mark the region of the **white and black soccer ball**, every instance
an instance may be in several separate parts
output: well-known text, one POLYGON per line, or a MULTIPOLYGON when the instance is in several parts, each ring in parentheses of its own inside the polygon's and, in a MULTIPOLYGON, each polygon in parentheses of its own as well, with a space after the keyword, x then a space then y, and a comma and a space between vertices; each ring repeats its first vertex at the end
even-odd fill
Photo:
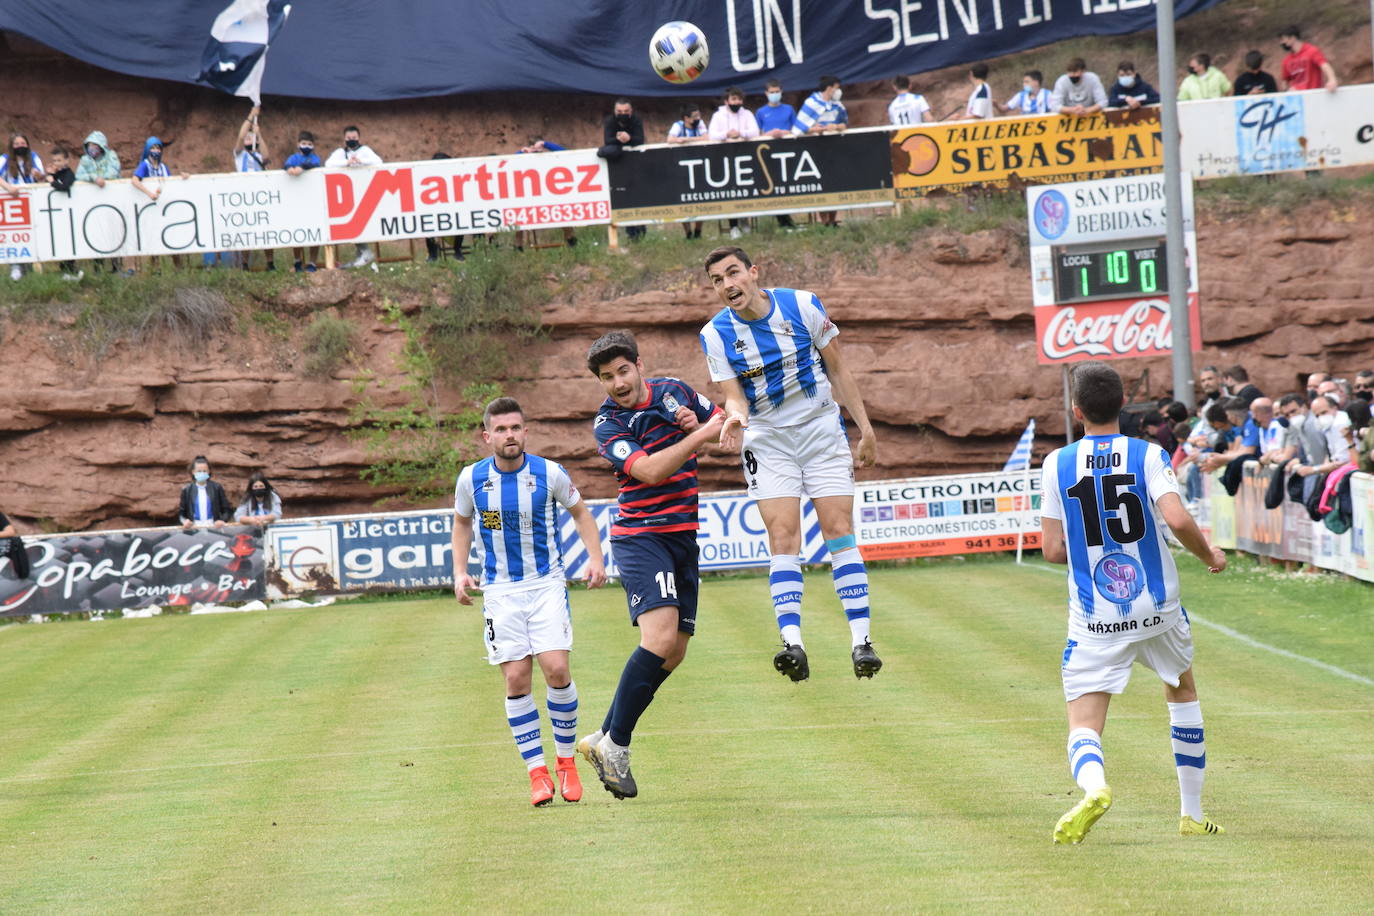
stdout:
POLYGON ((709 64, 710 54, 705 36, 701 29, 687 21, 674 21, 663 24, 653 35, 649 49, 650 62, 656 74, 668 82, 679 84, 691 82, 701 75, 709 64))

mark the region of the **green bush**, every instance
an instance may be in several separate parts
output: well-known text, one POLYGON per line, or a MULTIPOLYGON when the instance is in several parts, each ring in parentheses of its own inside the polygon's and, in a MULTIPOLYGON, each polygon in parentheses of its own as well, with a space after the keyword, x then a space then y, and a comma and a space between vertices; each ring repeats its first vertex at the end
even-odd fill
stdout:
POLYGON ((302 350, 305 355, 303 370, 306 375, 314 377, 328 377, 344 363, 356 344, 358 328, 352 321, 332 314, 317 314, 302 333, 302 350))

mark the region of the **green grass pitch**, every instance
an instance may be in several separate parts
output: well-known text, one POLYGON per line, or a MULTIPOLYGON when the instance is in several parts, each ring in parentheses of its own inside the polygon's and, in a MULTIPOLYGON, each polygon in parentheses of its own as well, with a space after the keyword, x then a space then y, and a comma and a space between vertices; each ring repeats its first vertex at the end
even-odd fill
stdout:
MULTIPOLYGON (((1078 795, 1066 771, 1064 714, 1057 669, 1065 631, 1063 574, 1040 563, 954 559, 873 570, 874 640, 887 665, 875 681, 856 682, 849 665, 847 629, 825 571, 808 574, 805 623, 813 679, 795 686, 770 668, 777 635, 762 577, 707 578, 692 650, 643 719, 633 748, 640 798, 615 802, 584 764, 585 801, 535 811, 504 717, 500 676, 482 658, 479 611, 442 599, 347 602, 323 609, 0 628, 0 815, 0 910, 7 912, 556 912, 1173 911, 1368 912, 1374 904, 1370 856, 1374 841, 1374 603, 1368 586, 1329 577, 1280 577, 1241 560, 1241 568, 1211 578, 1183 557, 1185 605, 1192 611, 1209 758, 1206 804, 1227 837, 1181 838, 1166 711, 1155 675, 1140 666, 1110 718, 1103 745, 1116 804, 1080 847, 1053 847, 1052 826, 1078 795)), ((633 641, 619 588, 573 594, 583 733, 598 725, 633 641)), ((536 676, 547 753, 553 744, 536 676)))

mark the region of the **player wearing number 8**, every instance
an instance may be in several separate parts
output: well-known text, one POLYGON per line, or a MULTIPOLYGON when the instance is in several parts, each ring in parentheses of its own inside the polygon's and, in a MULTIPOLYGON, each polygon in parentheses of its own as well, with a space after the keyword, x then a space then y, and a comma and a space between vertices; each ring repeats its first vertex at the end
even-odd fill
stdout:
POLYGON ((682 661, 696 626, 698 570, 698 491, 696 450, 719 437, 722 419, 720 410, 680 379, 646 378, 635 339, 626 331, 612 331, 597 339, 588 353, 587 364, 608 396, 593 421, 599 454, 613 465, 620 488, 618 517, 611 530, 612 552, 626 595, 631 622, 640 630, 640 643, 627 661, 616 694, 601 728, 579 741, 578 749, 596 769, 605 787, 617 798, 635 797, 638 789, 629 768, 629 747, 635 726, 665 680, 682 661))
POLYGON ((876 440, 857 387, 842 356, 837 330, 816 295, 803 290, 758 287, 758 270, 741 248, 721 247, 708 254, 705 265, 713 286, 725 306, 700 332, 711 378, 725 391, 726 415, 720 444, 741 454, 750 496, 755 499, 769 536, 771 600, 784 647, 774 655, 774 668, 797 683, 809 678, 809 662, 801 639, 802 576, 800 558, 801 497, 811 498, 831 557, 835 589, 848 620, 851 636, 851 661, 856 677, 872 677, 883 665, 871 644, 868 576, 853 533, 854 465, 837 400, 848 408, 859 429, 858 462, 867 468, 876 461, 876 440))
POLYGON ((1047 456, 1042 467, 1042 543, 1045 560, 1069 565, 1069 636, 1062 658, 1061 670, 1070 728, 1068 751, 1072 776, 1085 793, 1084 798, 1057 822, 1053 841, 1076 844, 1112 804, 1106 781, 1101 739, 1111 695, 1123 693, 1136 660, 1156 671, 1164 683, 1181 798, 1180 832, 1186 835, 1225 832, 1203 814, 1201 802, 1205 756, 1202 719, 1192 670, 1193 646, 1187 614, 1180 601, 1177 571, 1164 534, 1164 524, 1212 573, 1225 570, 1226 554, 1210 546, 1183 505, 1168 455, 1157 445, 1120 435, 1118 418, 1125 401, 1120 376, 1103 362, 1078 364, 1072 376, 1073 414, 1085 427, 1086 437, 1047 456))

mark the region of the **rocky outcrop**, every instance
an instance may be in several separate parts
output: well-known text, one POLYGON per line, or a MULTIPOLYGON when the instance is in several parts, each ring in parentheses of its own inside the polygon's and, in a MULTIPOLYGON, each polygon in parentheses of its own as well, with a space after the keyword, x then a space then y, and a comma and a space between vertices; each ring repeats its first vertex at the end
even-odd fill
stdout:
MULTIPOLYGON (((65 329, 7 322, 0 356, 12 371, 0 417, 0 507, 26 527, 86 528, 168 523, 191 456, 204 453, 235 497, 250 471, 262 468, 279 484, 291 515, 369 510, 381 494, 358 479, 368 459, 346 435, 362 367, 393 384, 403 336, 378 316, 376 293, 363 275, 323 272, 283 294, 276 311, 303 317, 333 307, 359 325, 358 365, 321 381, 300 376, 300 355, 279 334, 226 334, 207 347, 120 344, 102 360, 76 359, 65 329)), ((1060 369, 1037 365, 1024 236, 1009 229, 962 236, 932 230, 905 251, 880 252, 875 271, 836 269, 821 281, 808 283, 823 299, 838 325, 880 437, 880 465, 870 477, 982 470, 1002 464, 1029 416, 1038 421, 1037 455, 1058 445, 1063 424, 1060 369)), ((1374 364, 1374 263, 1363 249, 1374 206, 1358 203, 1312 203, 1297 211, 1199 217, 1204 348, 1200 362, 1245 364, 1261 388, 1272 394, 1294 389, 1299 375, 1322 368, 1347 374, 1374 364)), ((606 300, 592 286, 578 287, 543 310, 546 335, 516 355, 508 391, 522 401, 532 418, 531 447, 566 464, 589 496, 611 496, 614 482, 593 449, 589 420, 603 396, 584 366, 585 347, 603 330, 620 325, 636 331, 650 372, 681 376, 711 395, 697 341, 698 328, 719 307, 701 275, 685 267, 663 291, 646 290, 606 300)), ((1117 361, 1130 383, 1149 375, 1138 396, 1166 394, 1171 384, 1168 359, 1117 361)), ((703 457, 703 481, 710 489, 741 486, 730 455, 703 457)), ((765 283, 790 286, 797 274, 759 251, 765 283)))

